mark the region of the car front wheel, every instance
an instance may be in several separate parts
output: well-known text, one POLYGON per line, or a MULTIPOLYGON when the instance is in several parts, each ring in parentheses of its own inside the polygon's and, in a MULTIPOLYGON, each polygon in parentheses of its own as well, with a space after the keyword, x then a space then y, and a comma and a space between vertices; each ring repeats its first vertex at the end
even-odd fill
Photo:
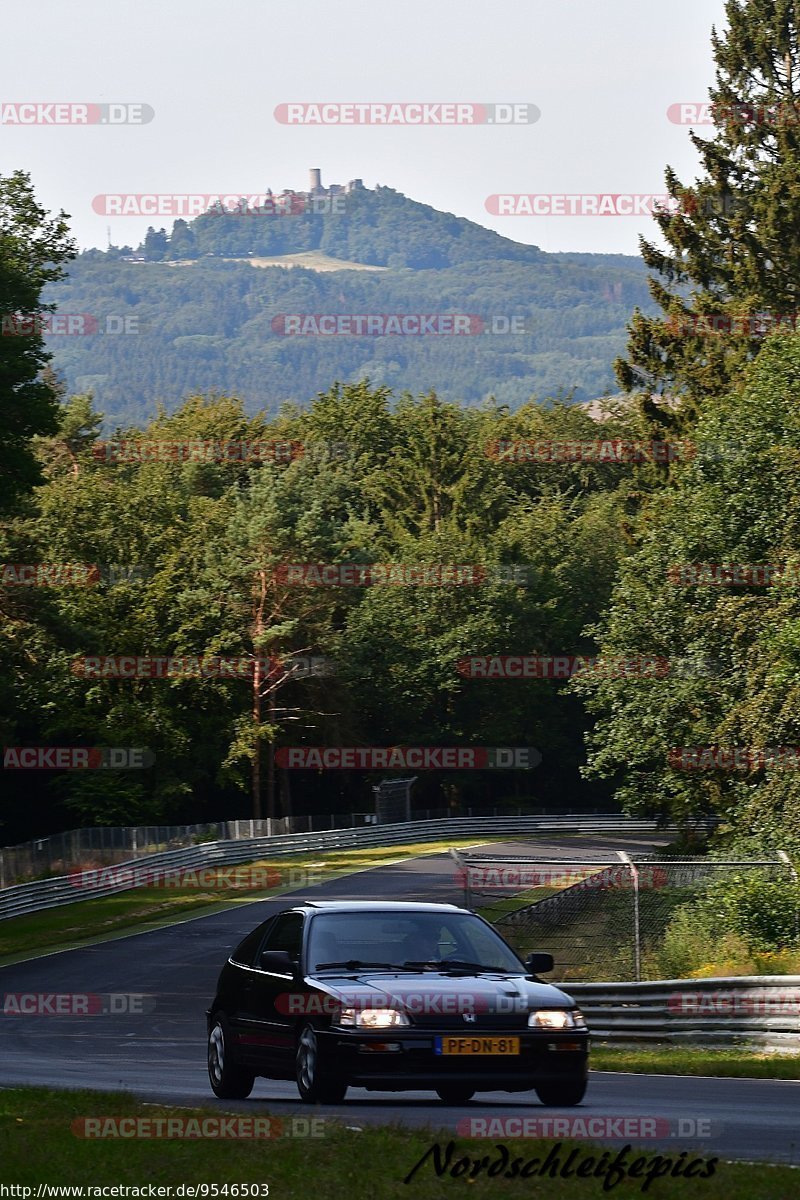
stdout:
POLYGON ((222 1018, 218 1016, 210 1032, 208 1044, 208 1072, 212 1089, 216 1096, 222 1099, 243 1099, 250 1095, 255 1081, 255 1076, 241 1067, 233 1061, 230 1050, 230 1036, 222 1018))
POLYGON ((325 1070, 320 1058, 319 1040, 313 1025, 305 1024, 298 1039, 296 1055, 296 1081, 301 1100, 306 1103, 338 1104, 342 1102, 347 1092, 347 1083, 332 1078, 325 1070))
POLYGON ((567 1079, 542 1083, 535 1087, 536 1094, 543 1105, 558 1107, 569 1107, 579 1104, 583 1099, 586 1091, 587 1083, 585 1078, 567 1079))

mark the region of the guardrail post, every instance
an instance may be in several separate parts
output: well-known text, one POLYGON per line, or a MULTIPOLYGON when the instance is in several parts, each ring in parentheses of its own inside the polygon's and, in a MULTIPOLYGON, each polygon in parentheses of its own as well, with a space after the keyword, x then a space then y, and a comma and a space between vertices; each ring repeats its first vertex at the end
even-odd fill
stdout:
POLYGON ((619 857, 630 869, 633 881, 634 940, 634 954, 635 980, 638 984, 641 980, 641 954, 640 931, 639 890, 639 873, 637 868, 626 852, 616 851, 619 857))

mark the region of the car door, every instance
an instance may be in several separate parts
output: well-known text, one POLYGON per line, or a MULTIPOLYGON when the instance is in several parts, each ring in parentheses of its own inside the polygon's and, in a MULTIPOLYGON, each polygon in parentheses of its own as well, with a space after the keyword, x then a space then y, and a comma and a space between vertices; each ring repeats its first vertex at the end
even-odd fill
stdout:
POLYGON ((262 966, 262 956, 267 951, 286 951, 299 968, 301 956, 304 916, 299 912, 288 912, 277 916, 268 929, 249 977, 246 1005, 247 1011, 246 1030, 243 1023, 242 1033, 247 1037, 248 1056, 260 1072, 276 1078, 294 1078, 296 1007, 289 998, 304 991, 302 983, 292 972, 262 966))
POLYGON ((254 985, 262 945, 267 933, 274 922, 274 917, 258 927, 231 952, 228 966, 221 980, 219 999, 230 1023, 233 1039, 237 1047, 237 1057, 242 1063, 256 1068, 260 1067, 260 1057, 258 1047, 260 1023, 257 1007, 257 990, 254 985))

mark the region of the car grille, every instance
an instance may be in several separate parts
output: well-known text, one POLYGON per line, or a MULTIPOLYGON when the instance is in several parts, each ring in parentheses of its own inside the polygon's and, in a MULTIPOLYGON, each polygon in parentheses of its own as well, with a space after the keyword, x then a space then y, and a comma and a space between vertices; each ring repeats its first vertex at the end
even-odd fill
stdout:
POLYGON ((474 1020, 466 1020, 463 1013, 411 1013, 410 1018, 414 1027, 424 1029, 465 1032, 490 1030, 504 1031, 513 1030, 518 1031, 528 1028, 528 1011, 507 1013, 478 1012, 474 1014, 474 1020))

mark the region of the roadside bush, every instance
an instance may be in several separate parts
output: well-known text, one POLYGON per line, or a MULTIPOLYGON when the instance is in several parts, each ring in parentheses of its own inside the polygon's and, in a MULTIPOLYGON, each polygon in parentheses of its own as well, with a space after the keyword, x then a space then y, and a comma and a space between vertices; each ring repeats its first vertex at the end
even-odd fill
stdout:
POLYGON ((663 942, 656 954, 657 975, 663 978, 683 978, 688 977, 708 964, 724 961, 735 965, 735 973, 744 973, 750 956, 746 942, 738 935, 729 931, 721 931, 717 914, 701 902, 695 901, 680 908, 673 915, 666 929, 663 942))
POLYGON ((676 909, 667 925, 662 944, 655 955, 659 973, 664 978, 686 977, 692 974, 758 973, 757 957, 777 956, 800 946, 797 928, 800 887, 791 881, 769 879, 756 871, 715 880, 698 898, 676 909))

